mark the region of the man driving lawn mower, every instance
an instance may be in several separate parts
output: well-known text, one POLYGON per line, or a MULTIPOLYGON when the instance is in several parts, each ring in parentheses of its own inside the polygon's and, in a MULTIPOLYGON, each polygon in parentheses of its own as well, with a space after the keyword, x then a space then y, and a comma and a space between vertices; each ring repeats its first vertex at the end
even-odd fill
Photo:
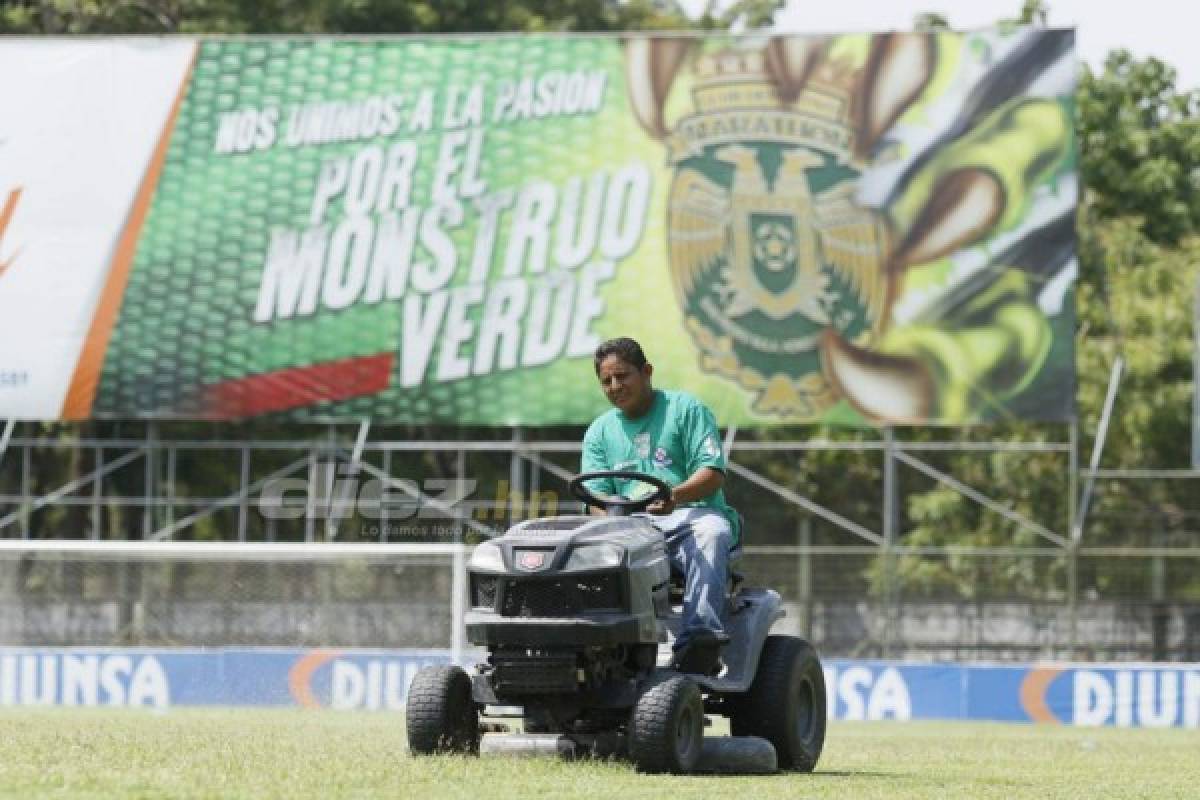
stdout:
MULTIPOLYGON (((729 553, 737 544, 740 533, 738 515, 725 501, 723 490, 725 461, 714 416, 704 404, 686 392, 653 389, 653 369, 637 341, 623 337, 603 342, 594 353, 594 366, 601 388, 614 408, 595 419, 584 436, 581 473, 616 470, 639 472, 657 477, 672 487, 670 500, 653 502, 647 509, 654 525, 665 535, 672 567, 685 577, 681 631, 674 641, 672 667, 681 672, 711 675, 719 668, 720 648, 729 641, 721 619, 729 567, 729 553)), ((594 494, 635 498, 638 493, 652 490, 649 485, 610 477, 587 482, 594 494)), ((593 513, 604 515, 603 509, 592 509, 593 513)))
POLYGON ((596 373, 614 409, 595 420, 584 438, 583 472, 567 483, 572 496, 607 516, 569 515, 525 520, 474 548, 466 565, 470 610, 463 615, 467 640, 487 653, 468 670, 453 664, 429 665, 414 677, 405 712, 411 753, 557 753, 628 757, 641 771, 685 774, 697 771, 767 772, 814 769, 824 743, 826 708, 823 672, 815 649, 800 637, 770 632, 784 613, 781 596, 771 588, 726 586, 732 550, 741 528, 721 493, 725 464, 712 413, 689 394, 653 389, 652 369, 636 342, 621 338, 602 345, 595 354, 596 373), (705 737, 708 715, 726 716, 731 736, 705 737), (677 613, 670 594, 683 583, 683 609, 677 613))

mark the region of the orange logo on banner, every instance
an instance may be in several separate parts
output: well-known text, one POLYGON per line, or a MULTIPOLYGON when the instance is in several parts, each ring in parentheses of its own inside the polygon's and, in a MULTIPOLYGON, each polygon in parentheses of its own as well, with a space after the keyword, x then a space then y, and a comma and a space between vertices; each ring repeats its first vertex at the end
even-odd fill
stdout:
POLYGON ((1032 668, 1022 682, 1020 689, 1020 703, 1031 721, 1041 723, 1061 724, 1061 720, 1051 711, 1046 702, 1046 692, 1050 684, 1064 669, 1054 667, 1032 668))
MULTIPOLYGON (((10 192, 3 208, 0 212, 0 243, 2 243, 4 235, 9 225, 20 197, 22 189, 19 187, 10 192)), ((5 274, 15 261, 20 249, 6 260, 0 260, 0 278, 5 274)))
POLYGON ((311 681, 313 673, 323 664, 339 656, 339 651, 319 650, 313 650, 295 663, 289 671, 288 680, 290 693, 300 706, 304 708, 319 708, 323 707, 319 700, 312 691, 311 681))

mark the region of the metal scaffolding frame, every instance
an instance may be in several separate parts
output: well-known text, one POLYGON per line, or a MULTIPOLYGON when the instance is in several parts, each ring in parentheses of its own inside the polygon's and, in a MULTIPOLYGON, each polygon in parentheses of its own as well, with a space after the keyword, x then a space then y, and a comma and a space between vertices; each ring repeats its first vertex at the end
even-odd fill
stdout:
MULTIPOLYGON (((1066 442, 918 442, 901 440, 893 429, 882 428, 878 441, 736 441, 733 429, 726 438, 730 474, 800 511, 806 521, 793 544, 748 544, 747 553, 794 557, 802 564, 800 585, 810 580, 808 560, 833 554, 877 557, 881 564, 882 654, 891 653, 890 635, 900 611, 895 576, 896 561, 903 557, 998 556, 1056 558, 1066 563, 1067 654, 1078 653, 1079 560, 1090 557, 1171 559, 1200 557, 1200 547, 1089 547, 1086 543, 1087 514, 1097 479, 1200 479, 1200 470, 1104 470, 1099 466, 1123 364, 1116 360, 1088 468, 1079 469, 1079 423, 1070 423, 1066 442), (882 498, 877 526, 860 523, 745 464, 745 455, 790 454, 821 450, 852 451, 881 458, 882 498), (1063 455, 1068 496, 1068 520, 1032 520, 1004 501, 929 463, 928 455, 947 452, 1008 453, 1050 453, 1063 455), (900 471, 909 470, 948 489, 1041 541, 1036 545, 914 547, 904 544, 900 527, 900 471), (849 536, 847 543, 813 545, 811 520, 820 520, 849 536)), ((580 452, 579 441, 536 441, 516 427, 507 441, 370 441, 370 422, 363 420, 350 443, 331 424, 324 435, 307 440, 173 439, 162 437, 155 422, 146 422, 144 438, 80 438, 64 441, 48 436, 20 436, 11 420, 0 435, 0 469, 18 470, 18 491, 0 494, 0 538, 40 538, 29 522, 35 513, 50 507, 88 507, 89 529, 79 538, 106 539, 103 522, 109 507, 141 509, 141 540, 166 543, 184 537, 199 522, 221 511, 236 511, 236 525, 230 525, 227 541, 248 543, 250 507, 273 480, 306 476, 311 491, 322 480, 324 490, 308 492, 304 543, 335 542, 339 540, 339 515, 329 511, 347 505, 351 483, 361 474, 454 521, 458 543, 494 532, 476 514, 497 504, 478 500, 449 506, 391 472, 391 458, 399 453, 451 453, 456 477, 464 481, 468 454, 489 453, 509 456, 508 488, 514 496, 533 498, 541 491, 543 478, 567 481, 573 473, 552 458, 580 452), (176 489, 181 454, 236 452, 237 489, 220 497, 180 497, 176 489), (36 449, 66 446, 93 453, 93 470, 50 491, 31 493, 31 463, 36 449), (142 496, 105 491, 105 482, 120 474, 130 477, 141 461, 142 496), (253 481, 252 463, 269 452, 274 461, 291 454, 286 464, 253 481), (328 499, 330 508, 314 508, 317 496, 328 499), (321 465, 338 464, 341 482, 335 484, 334 470, 321 465)), ((464 600, 459 586, 453 599, 456 618, 461 618, 464 600)), ((461 547, 455 551, 455 574, 466 569, 461 547)), ((456 633, 455 648, 463 646, 460 632, 456 633)), ((265 541, 273 541, 269 524, 265 541)))
MULTIPOLYGON (((143 508, 146 519, 142 538, 148 541, 168 541, 217 510, 238 508, 237 534, 228 540, 247 542, 245 518, 250 501, 270 482, 307 470, 311 479, 324 479, 328 485, 314 495, 340 505, 348 501, 335 492, 333 470, 313 470, 323 458, 343 465, 338 475, 350 480, 361 472, 436 508, 439 501, 364 460, 367 455, 406 452, 454 452, 461 469, 464 455, 474 452, 507 453, 511 455, 510 486, 515 493, 534 489, 542 471, 565 482, 573 473, 545 458, 547 454, 579 453, 578 441, 529 441, 516 428, 512 440, 470 441, 368 442, 369 424, 363 422, 350 449, 339 443, 331 425, 326 440, 243 440, 161 439, 150 422, 146 439, 81 438, 66 444, 53 438, 10 436, 0 441, 0 468, 8 450, 17 451, 21 466, 20 487, 27 489, 30 482, 28 466, 36 449, 70 447, 97 452, 97 468, 39 496, 26 492, 0 494, 0 504, 17 506, 0 517, 0 538, 14 538, 13 523, 26 522, 32 513, 50 506, 89 506, 94 520, 106 504, 143 508), (174 490, 179 453, 190 451, 235 451, 239 453, 239 489, 220 497, 178 497, 174 490), (144 466, 144 492, 139 496, 104 494, 101 481, 141 459, 144 466), (258 453, 302 453, 299 457, 264 477, 250 482, 250 463, 258 453), (162 509, 169 523, 150 525, 153 509, 162 509), (168 480, 158 481, 156 464, 166 462, 168 480), (174 515, 185 506, 195 509, 177 520, 174 515), (87 498, 76 494, 89 486, 93 490, 87 498), (110 460, 111 451, 126 451, 110 460)), ((997 499, 933 466, 917 455, 930 452, 1005 452, 1070 454, 1074 473, 1074 425, 1070 442, 903 442, 888 428, 879 442, 797 441, 731 442, 729 472, 874 546, 896 546, 897 466, 907 466, 1057 546, 1067 547, 1068 537, 1035 520, 1028 519, 997 499), (736 461, 740 453, 792 453, 829 450, 879 453, 883 460, 884 498, 878 531, 874 531, 736 461)), ((337 515, 311 514, 329 519, 321 539, 313 528, 305 538, 309 542, 337 540, 337 515)), ((488 532, 468 515, 457 514, 456 519, 470 529, 488 532)), ((1110 474, 1094 464, 1085 474, 1090 480, 1110 474)), ((30 539, 33 532, 24 524, 16 526, 16 537, 30 539)), ((1079 538, 1082 520, 1071 520, 1072 538, 1079 538)), ((467 503, 456 511, 471 511, 486 503, 467 503)), ((1174 476, 1200 475, 1200 471, 1171 471, 1174 476)), ((341 480, 338 492, 348 492, 349 480, 341 480)), ((98 539, 100 531, 94 526, 86 538, 98 539)), ((455 510, 441 508, 455 517, 455 510)))

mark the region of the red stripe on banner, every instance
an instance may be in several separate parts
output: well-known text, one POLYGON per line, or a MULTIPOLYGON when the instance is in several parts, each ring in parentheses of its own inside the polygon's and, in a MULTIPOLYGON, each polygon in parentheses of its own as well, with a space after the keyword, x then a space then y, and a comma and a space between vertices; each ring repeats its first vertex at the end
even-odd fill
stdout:
POLYGON ((242 417, 287 410, 323 402, 342 400, 381 392, 389 385, 395 354, 389 353, 350 358, 303 367, 291 368, 210 385, 205 388, 202 404, 205 416, 222 418, 242 417))

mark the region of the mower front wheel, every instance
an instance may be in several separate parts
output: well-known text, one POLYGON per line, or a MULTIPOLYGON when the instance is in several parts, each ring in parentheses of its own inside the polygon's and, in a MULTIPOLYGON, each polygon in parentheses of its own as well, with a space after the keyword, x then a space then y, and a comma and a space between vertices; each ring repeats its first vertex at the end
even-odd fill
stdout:
POLYGON ((703 743, 704 721, 703 697, 699 688, 690 678, 681 675, 671 677, 647 690, 638 700, 632 712, 628 739, 630 758, 641 772, 686 774, 693 771, 698 763, 703 743))
POLYGON ((406 707, 406 726, 410 753, 421 755, 440 753, 478 753, 480 737, 477 709, 473 699, 471 680, 461 667, 440 665, 424 667, 414 677, 409 692, 406 707))

